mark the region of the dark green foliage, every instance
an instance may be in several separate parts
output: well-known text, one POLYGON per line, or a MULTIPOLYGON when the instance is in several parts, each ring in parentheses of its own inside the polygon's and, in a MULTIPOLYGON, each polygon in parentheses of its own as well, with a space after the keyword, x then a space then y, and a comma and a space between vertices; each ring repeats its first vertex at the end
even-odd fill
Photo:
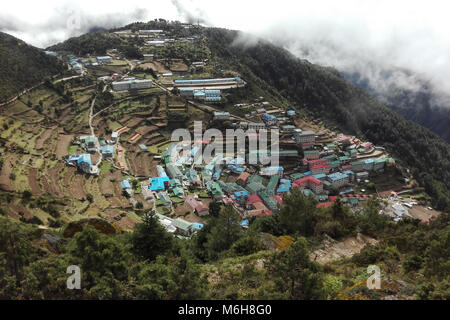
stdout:
POLYGON ((311 236, 314 232, 315 225, 318 219, 318 209, 316 208, 317 202, 313 197, 305 197, 299 189, 295 188, 291 193, 283 198, 283 206, 279 213, 280 226, 290 234, 298 233, 303 236, 311 236))
POLYGON ((374 237, 378 237, 390 227, 393 226, 394 223, 390 221, 389 216, 379 214, 380 206, 378 199, 369 199, 365 205, 364 209, 364 213, 359 216, 358 222, 360 229, 362 233, 374 237))
POLYGON ((85 34, 79 37, 74 37, 67 40, 62 43, 57 44, 47 48, 48 50, 61 51, 71 52, 76 55, 80 55, 83 56, 87 54, 101 55, 105 55, 107 49, 119 47, 122 43, 120 39, 117 37, 108 36, 108 34, 99 32, 85 34))
POLYGON ((364 248, 361 252, 353 256, 352 259, 358 266, 365 267, 376 263, 380 261, 395 260, 399 260, 399 255, 398 251, 396 247, 390 247, 382 245, 373 246, 369 245, 364 248))
POLYGON ((195 238, 195 251, 198 258, 207 261, 216 260, 222 252, 230 249, 234 242, 241 238, 243 231, 240 225, 240 217, 235 211, 233 207, 228 205, 222 210, 217 218, 213 218, 209 221, 208 225, 199 232, 195 238))
POLYGON ((159 255, 163 254, 171 249, 172 243, 172 236, 168 234, 160 224, 159 225, 158 219, 151 214, 146 214, 143 219, 143 223, 136 225, 135 230, 131 238, 133 247, 132 248, 133 252, 140 257, 146 260, 154 260, 159 255))
POLYGON ((274 256, 269 267, 272 276, 274 277, 277 291, 285 298, 299 300, 310 300, 325 299, 325 294, 321 270, 320 266, 316 263, 310 261, 306 238, 299 238, 287 249, 274 256))
POLYGON ((0 102, 5 101, 25 89, 35 85, 49 77, 64 72, 64 66, 54 57, 49 56, 39 49, 27 44, 24 42, 7 34, 0 32, 0 102))
POLYGON ((243 237, 235 242, 232 246, 232 250, 235 255, 239 256, 243 256, 258 252, 259 251, 263 248, 257 236, 253 234, 248 234, 247 236, 243 237))
POLYGON ((220 203, 214 201, 209 204, 209 215, 213 217, 218 217, 219 214, 221 209, 220 203))

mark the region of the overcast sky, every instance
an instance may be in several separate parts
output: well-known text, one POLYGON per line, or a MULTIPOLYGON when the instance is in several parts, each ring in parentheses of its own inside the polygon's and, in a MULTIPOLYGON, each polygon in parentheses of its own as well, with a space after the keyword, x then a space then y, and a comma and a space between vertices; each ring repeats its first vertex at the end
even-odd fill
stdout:
MULTIPOLYGON (((0 15, 0 30, 14 35, 36 46, 43 47, 86 32, 93 27, 114 27, 137 21, 147 21, 156 18, 185 21, 198 19, 205 25, 223 27, 242 30, 282 44, 295 54, 312 62, 336 67, 345 71, 361 71, 379 86, 387 85, 380 80, 379 72, 387 68, 405 68, 431 81, 436 89, 450 93, 450 22, 448 1, 387 0, 308 0, 247 1, 239 0, 216 1, 212 0, 139 0, 113 0, 79 1, 57 0, 25 1, 16 0, 3 3, 0 15)), ((402 77, 393 78, 407 87, 414 87, 414 79, 402 77)))

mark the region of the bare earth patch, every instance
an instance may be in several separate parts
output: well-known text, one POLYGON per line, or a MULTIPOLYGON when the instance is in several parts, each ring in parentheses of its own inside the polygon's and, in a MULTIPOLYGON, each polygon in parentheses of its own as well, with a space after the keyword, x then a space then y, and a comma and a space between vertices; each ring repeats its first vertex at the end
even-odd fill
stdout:
POLYGON ((310 255, 311 260, 315 261, 321 264, 326 264, 334 260, 345 258, 350 258, 355 254, 360 252, 366 245, 373 245, 379 242, 375 239, 359 234, 355 237, 350 237, 338 242, 333 240, 324 240, 322 243, 320 248, 312 252, 310 255))

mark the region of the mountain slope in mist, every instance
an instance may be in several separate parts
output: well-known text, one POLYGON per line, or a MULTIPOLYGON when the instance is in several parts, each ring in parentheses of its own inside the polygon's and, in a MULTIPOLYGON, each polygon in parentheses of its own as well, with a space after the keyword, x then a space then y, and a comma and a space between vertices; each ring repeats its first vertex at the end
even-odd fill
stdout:
POLYGON ((378 100, 382 102, 390 108, 400 114, 406 119, 417 123, 431 130, 450 143, 450 107, 445 101, 450 99, 444 99, 432 90, 431 86, 426 81, 419 79, 415 79, 415 89, 404 88, 400 85, 397 85, 389 79, 390 73, 386 71, 386 82, 391 84, 387 90, 379 89, 372 85, 368 79, 359 73, 348 73, 342 72, 343 76, 353 84, 369 92, 378 100))
POLYGON ((0 32, 0 102, 4 101, 25 89, 30 87, 38 83, 48 77, 62 72, 66 68, 56 58, 46 55, 43 51, 28 44, 16 38, 5 33, 0 32))
POLYGON ((401 161, 404 166, 409 167, 416 178, 435 199, 435 204, 441 209, 450 210, 450 145, 425 128, 407 120, 382 104, 365 91, 352 85, 335 69, 321 67, 295 57, 289 52, 265 41, 250 39, 236 31, 212 28, 206 30, 211 51, 241 72, 246 81, 264 81, 270 90, 276 90, 292 102, 297 108, 337 126, 342 131, 362 136, 377 144, 384 146, 401 161))

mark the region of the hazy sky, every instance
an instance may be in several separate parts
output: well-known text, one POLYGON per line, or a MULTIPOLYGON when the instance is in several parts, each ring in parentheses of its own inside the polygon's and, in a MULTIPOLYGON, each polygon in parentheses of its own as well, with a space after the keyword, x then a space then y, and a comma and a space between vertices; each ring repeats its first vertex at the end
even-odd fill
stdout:
MULTIPOLYGON (((380 87, 387 84, 381 80, 380 71, 393 67, 408 69, 431 81, 437 89, 450 93, 450 22, 448 1, 386 0, 371 1, 367 0, 302 0, 254 1, 232 0, 223 1, 203 0, 157 0, 120 0, 73 1, 63 0, 22 1, 16 0, 2 4, 0 15, 0 30, 10 33, 36 46, 44 47, 63 40, 71 36, 81 34, 93 27, 114 27, 137 21, 146 21, 156 18, 185 21, 198 19, 206 25, 239 29, 265 38, 281 44, 298 56, 323 65, 330 65, 346 71, 361 71, 380 87)), ((409 87, 415 87, 414 78, 402 76, 390 78, 409 87)))

